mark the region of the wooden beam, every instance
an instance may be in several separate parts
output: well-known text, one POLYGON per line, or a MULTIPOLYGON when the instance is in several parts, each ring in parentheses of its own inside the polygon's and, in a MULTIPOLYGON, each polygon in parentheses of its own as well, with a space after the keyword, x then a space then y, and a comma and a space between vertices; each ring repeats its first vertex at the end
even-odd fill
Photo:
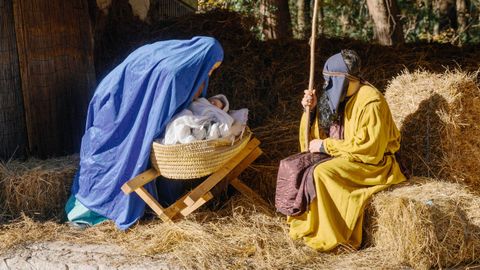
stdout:
POLYGON ((200 207, 213 198, 213 196, 211 192, 207 192, 206 194, 201 197, 201 198, 192 205, 190 206, 188 206, 180 211, 180 214, 184 217, 188 215, 200 207))
POLYGON ((205 193, 209 191, 234 169, 239 164, 253 151, 255 150, 260 143, 259 139, 253 138, 241 152, 227 162, 223 167, 209 177, 198 186, 186 197, 184 201, 186 205, 191 206, 202 197, 205 193))
POLYGON ((214 197, 212 193, 211 192, 207 192, 207 193, 195 203, 191 206, 187 206, 183 201, 186 197, 188 193, 181 197, 181 198, 171 205, 166 209, 165 209, 164 213, 172 219, 174 219, 176 215, 180 213, 181 214, 183 218, 184 217, 191 213, 195 210, 202 206, 202 205, 210 200, 214 197))
POLYGON ((261 149, 257 147, 239 164, 225 177, 226 181, 229 182, 236 178, 254 161, 263 153, 261 149))
POLYGON ((122 191, 126 194, 129 194, 139 188, 150 182, 156 178, 161 174, 153 168, 150 169, 140 174, 128 181, 121 187, 122 191))
POLYGON ((269 204, 259 195, 244 183, 240 180, 237 177, 230 182, 231 185, 245 196, 251 200, 255 202, 259 202, 265 205, 265 206, 269 206, 269 204))
POLYGON ((165 214, 165 210, 153 197, 144 187, 141 187, 135 190, 135 191, 160 218, 165 222, 172 223, 171 217, 165 214))
MULTIPOLYGON (((7 2, 13 2, 18 56, 20 68, 20 79, 23 96, 23 105, 29 149, 29 154, 43 158, 51 156, 68 154, 78 151, 85 126, 84 121, 87 111, 90 98, 95 88, 94 49, 93 38, 87 0, 74 0, 70 1, 58 0, 16 0, 7 2)), ((4 51, 5 47, 1 46, 0 50, 4 51)), ((4 1, 0 1, 2 7, 4 1)), ((0 31, 4 31, 2 26, 0 31)))
POLYGON ((165 208, 165 214, 173 219, 181 210, 187 207, 187 206, 183 201, 187 195, 189 193, 187 193, 179 199, 174 203, 170 205, 166 210, 165 208))

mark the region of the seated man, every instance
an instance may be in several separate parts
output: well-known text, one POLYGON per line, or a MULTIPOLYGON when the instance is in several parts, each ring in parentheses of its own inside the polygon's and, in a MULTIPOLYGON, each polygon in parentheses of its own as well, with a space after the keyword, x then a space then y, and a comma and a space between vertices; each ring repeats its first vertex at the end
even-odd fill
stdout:
MULTIPOLYGON (((359 78, 360 58, 353 50, 342 50, 342 52, 330 57, 325 64, 323 71, 325 84, 317 105, 315 91, 306 91, 301 105, 317 108, 311 118, 313 123, 310 127, 310 132, 314 138, 310 141, 308 150, 312 152, 323 152, 330 155, 334 158, 320 164, 314 169, 314 178, 316 197, 311 203, 308 210, 301 215, 287 217, 290 224, 290 236, 295 239, 302 238, 308 246, 321 251, 329 251, 341 244, 357 248, 361 245, 363 212, 366 203, 372 194, 388 187, 406 180, 394 155, 400 149, 400 133, 393 120, 387 102, 379 91, 359 78), (326 137, 329 127, 336 122, 343 126, 343 139, 335 139, 326 137)), ((300 131, 300 146, 304 146, 304 131, 307 124, 303 116, 300 131)))

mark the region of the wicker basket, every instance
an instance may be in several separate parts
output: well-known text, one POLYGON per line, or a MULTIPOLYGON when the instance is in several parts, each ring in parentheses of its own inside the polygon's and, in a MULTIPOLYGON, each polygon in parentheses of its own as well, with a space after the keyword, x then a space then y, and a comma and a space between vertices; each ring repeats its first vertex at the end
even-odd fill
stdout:
POLYGON ((154 142, 152 146, 151 161, 153 166, 159 171, 162 176, 173 179, 194 179, 209 175, 221 168, 225 163, 240 152, 248 143, 252 134, 248 127, 241 138, 236 140, 233 144, 231 142, 219 139, 217 140, 206 140, 194 142, 186 144, 166 145, 154 142))

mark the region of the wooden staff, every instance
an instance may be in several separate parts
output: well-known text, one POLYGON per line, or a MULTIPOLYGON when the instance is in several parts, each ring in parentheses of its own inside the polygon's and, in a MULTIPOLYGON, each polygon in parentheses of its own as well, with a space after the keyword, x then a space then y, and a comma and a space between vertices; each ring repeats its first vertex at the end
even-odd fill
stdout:
MULTIPOLYGON (((312 30, 310 44, 310 74, 309 81, 308 90, 313 91, 314 81, 315 56, 315 47, 317 27, 318 0, 314 0, 314 7, 312 19, 312 30)), ((310 130, 310 105, 305 108, 306 117, 305 138, 305 149, 309 150, 309 146, 310 136, 309 138, 310 130)))

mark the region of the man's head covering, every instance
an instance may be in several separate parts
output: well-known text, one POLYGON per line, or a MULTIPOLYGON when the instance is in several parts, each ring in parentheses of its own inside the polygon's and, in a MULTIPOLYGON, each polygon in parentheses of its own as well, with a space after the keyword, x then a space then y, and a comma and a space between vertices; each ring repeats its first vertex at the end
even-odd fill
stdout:
POLYGON ((348 89, 349 79, 355 79, 364 82, 360 77, 360 72, 361 62, 360 58, 356 52, 352 50, 342 50, 341 53, 338 53, 330 57, 325 63, 323 71, 325 82, 324 88, 326 97, 327 97, 330 109, 333 114, 338 114, 340 103, 344 101, 348 89))
MULTIPOLYGON (((134 51, 120 64, 106 76, 98 86, 90 102, 86 122, 85 133, 82 139, 80 154, 80 167, 74 180, 72 193, 78 201, 91 210, 114 221, 119 228, 126 229, 136 222, 143 214, 146 204, 136 195, 125 195, 121 190, 121 185, 147 169, 152 141, 164 132, 166 126, 175 114, 189 105, 200 86, 204 83, 202 97, 206 95, 211 70, 223 60, 223 49, 216 39, 209 37, 194 37, 188 40, 175 40, 161 41, 143 46, 134 51)), ((152 182, 143 186, 155 197, 154 183, 152 182)))
POLYGON ((349 81, 345 75, 349 72, 347 65, 346 65, 341 53, 337 53, 329 58, 324 65, 323 74, 325 81, 324 88, 325 94, 328 98, 330 110, 334 114, 338 113, 339 106, 342 101, 344 101, 348 87, 349 81))
POLYGON ((324 92, 320 95, 317 103, 318 119, 318 123, 327 135, 333 123, 338 121, 341 116, 341 104, 345 99, 349 83, 349 79, 354 78, 362 81, 360 78, 360 58, 356 52, 352 50, 342 50, 341 52, 330 57, 326 62, 324 66, 323 73, 325 81, 324 87, 324 92))

